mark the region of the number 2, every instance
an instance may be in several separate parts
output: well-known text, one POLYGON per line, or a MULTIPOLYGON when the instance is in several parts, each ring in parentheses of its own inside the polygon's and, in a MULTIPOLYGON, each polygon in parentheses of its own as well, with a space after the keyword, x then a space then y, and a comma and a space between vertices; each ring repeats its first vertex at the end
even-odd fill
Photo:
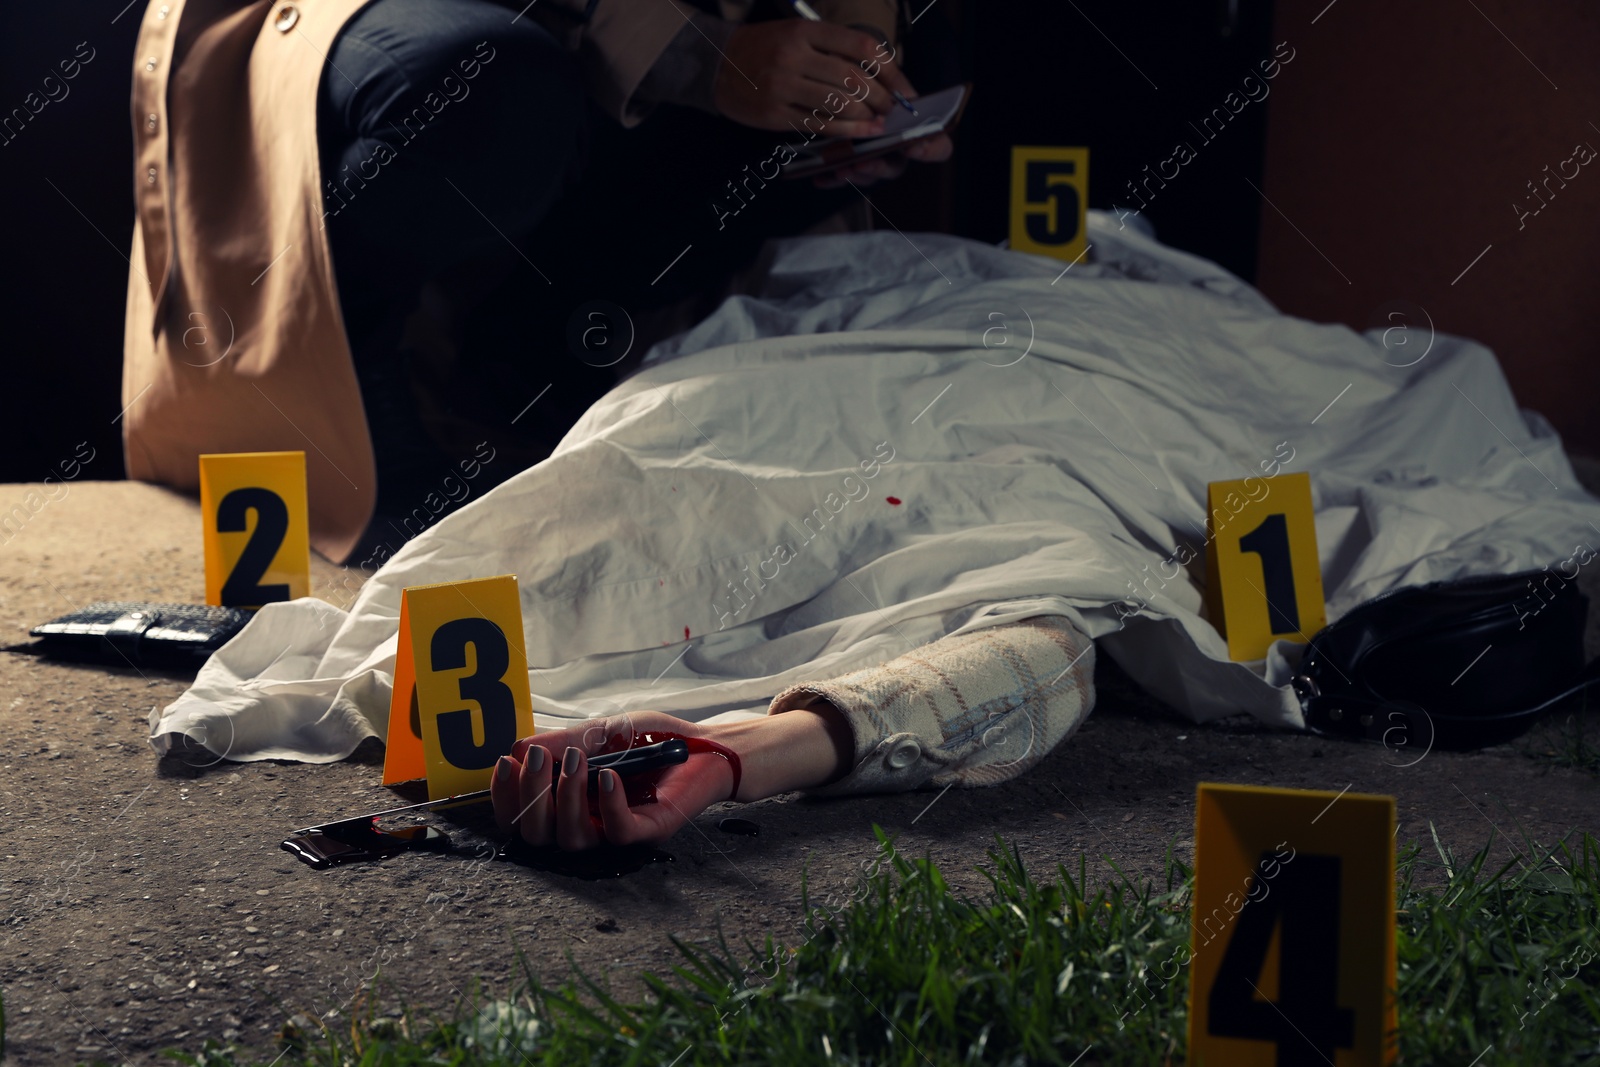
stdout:
POLYGON ((437 717, 440 752, 450 764, 463 770, 482 770, 493 766, 500 755, 510 752, 517 738, 517 712, 512 692, 502 679, 510 664, 509 648, 503 631, 492 621, 478 616, 451 620, 438 627, 430 643, 430 669, 436 672, 465 669, 467 644, 472 644, 477 655, 475 672, 457 679, 459 698, 476 702, 481 712, 484 740, 481 746, 474 741, 472 710, 464 708, 440 713, 437 717))
POLYGON ((1034 160, 1026 162, 1025 183, 1026 200, 1030 204, 1047 205, 1054 201, 1055 227, 1049 226, 1049 211, 1030 211, 1025 214, 1027 237, 1040 244, 1053 245, 1069 243, 1078 236, 1079 196, 1077 188, 1068 182, 1051 182, 1052 177, 1076 175, 1076 163, 1070 160, 1034 160))
POLYGON ((262 585, 260 581, 276 557, 288 531, 289 515, 287 505, 279 495, 265 488, 249 487, 233 490, 224 496, 217 508, 217 530, 221 533, 246 531, 249 510, 255 510, 257 518, 256 526, 222 588, 219 601, 225 606, 256 606, 290 599, 290 586, 286 583, 262 585))
MULTIPOLYGON (((1305 1064, 1334 1061, 1336 1048, 1354 1048, 1354 1010, 1338 1006, 1340 863, 1339 856, 1300 854, 1270 882, 1268 894, 1258 900, 1248 898, 1239 912, 1236 927, 1222 957, 1208 1000, 1208 1031, 1215 1036, 1276 1042, 1278 1067, 1298 1067, 1305 1064), (1278 1000, 1268 1001, 1258 987, 1274 928, 1280 923, 1278 1000), (1308 1043, 1320 1059, 1305 1055, 1308 1043)), ((1273 860, 1273 853, 1262 853, 1262 867, 1273 860)))
POLYGON ((1257 554, 1261 559, 1272 634, 1300 633, 1300 623, 1286 517, 1282 512, 1266 516, 1253 530, 1239 538, 1241 552, 1257 554))

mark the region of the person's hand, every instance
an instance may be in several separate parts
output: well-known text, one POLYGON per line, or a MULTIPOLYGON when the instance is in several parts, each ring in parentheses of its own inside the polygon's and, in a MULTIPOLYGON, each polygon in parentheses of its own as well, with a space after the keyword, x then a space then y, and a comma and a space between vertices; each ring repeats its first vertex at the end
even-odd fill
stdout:
POLYGON ((819 117, 828 119, 819 135, 858 138, 882 133, 884 115, 895 105, 890 90, 912 95, 910 84, 892 62, 885 62, 884 46, 868 33, 825 22, 783 19, 741 25, 734 29, 713 85, 713 103, 724 116, 740 124, 768 130, 801 129, 808 118, 815 130, 819 117))
POLYGON ((731 799, 749 801, 826 783, 842 774, 854 753, 852 733, 841 712, 826 704, 749 721, 706 727, 657 712, 628 713, 522 739, 497 763, 491 783, 491 797, 498 826, 505 831, 516 830, 526 843, 572 850, 666 840, 709 805, 731 799), (588 789, 588 758, 601 752, 636 746, 638 736, 651 733, 710 738, 738 754, 743 768, 738 798, 731 797, 733 778, 730 762, 717 753, 691 753, 687 761, 655 773, 655 802, 629 806, 623 782, 614 770, 602 769, 592 809, 588 789))
POLYGON ((813 181, 818 188, 830 188, 842 186, 848 181, 858 186, 868 185, 897 177, 905 170, 908 160, 923 162, 941 162, 949 158, 953 151, 953 144, 948 134, 941 133, 933 137, 912 143, 901 150, 855 164, 847 165, 815 177, 813 181))
POLYGON ((656 803, 629 807, 620 775, 608 768, 599 772, 596 811, 589 810, 588 758, 602 752, 635 747, 638 734, 668 732, 684 737, 709 736, 701 726, 657 712, 642 712, 596 720, 588 725, 544 733, 517 741, 510 755, 499 759, 490 785, 497 822, 502 830, 517 829, 529 845, 555 845, 568 850, 585 849, 604 843, 622 845, 666 839, 711 803, 731 799, 733 779, 730 763, 716 753, 692 753, 686 762, 662 770, 655 784, 656 803))

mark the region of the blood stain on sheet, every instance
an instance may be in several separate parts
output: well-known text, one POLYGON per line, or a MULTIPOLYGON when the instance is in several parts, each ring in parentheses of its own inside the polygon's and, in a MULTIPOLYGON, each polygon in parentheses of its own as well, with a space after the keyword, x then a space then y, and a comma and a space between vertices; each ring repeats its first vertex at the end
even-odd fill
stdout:
POLYGON ((684 638, 686 642, 690 639, 691 635, 690 627, 686 625, 684 628, 684 638))
POLYGON ((893 506, 897 506, 901 505, 902 501, 900 498, 893 496, 889 496, 885 498, 888 503, 893 506))

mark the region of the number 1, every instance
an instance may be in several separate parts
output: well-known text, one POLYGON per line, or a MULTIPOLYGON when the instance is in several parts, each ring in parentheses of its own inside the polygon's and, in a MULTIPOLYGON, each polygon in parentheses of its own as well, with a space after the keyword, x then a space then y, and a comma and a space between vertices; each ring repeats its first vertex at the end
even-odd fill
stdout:
POLYGON ((1239 538, 1241 552, 1257 554, 1261 559, 1272 634, 1300 633, 1300 623, 1286 518, 1281 512, 1266 516, 1253 530, 1239 538))

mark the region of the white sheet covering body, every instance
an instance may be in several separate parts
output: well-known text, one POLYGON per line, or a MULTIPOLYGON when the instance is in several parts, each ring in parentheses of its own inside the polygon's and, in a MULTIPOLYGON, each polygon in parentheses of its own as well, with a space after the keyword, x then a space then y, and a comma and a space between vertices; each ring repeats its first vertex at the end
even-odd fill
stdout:
POLYGON ((1310 471, 1330 618, 1396 585, 1550 565, 1600 536, 1600 505, 1579 488, 1554 433, 1539 415, 1518 411, 1491 352, 1473 342, 1418 331, 1388 339, 1284 316, 1236 276, 1090 213, 1092 260, 1071 266, 946 236, 879 233, 781 243, 759 297, 733 297, 696 329, 654 349, 642 369, 595 405, 548 458, 407 543, 366 585, 348 612, 310 598, 268 607, 207 663, 188 692, 151 718, 152 744, 164 752, 177 734, 231 759, 337 760, 386 728, 401 590, 408 585, 517 573, 538 729, 619 710, 660 709, 691 719, 761 714, 776 691, 886 660, 949 633, 1048 612, 1068 615, 1153 693, 1200 721, 1243 711, 1288 728, 1303 724, 1287 683, 1297 647, 1280 641, 1261 664, 1231 664, 1218 631, 1199 616, 1207 482, 1284 471, 1310 471))

